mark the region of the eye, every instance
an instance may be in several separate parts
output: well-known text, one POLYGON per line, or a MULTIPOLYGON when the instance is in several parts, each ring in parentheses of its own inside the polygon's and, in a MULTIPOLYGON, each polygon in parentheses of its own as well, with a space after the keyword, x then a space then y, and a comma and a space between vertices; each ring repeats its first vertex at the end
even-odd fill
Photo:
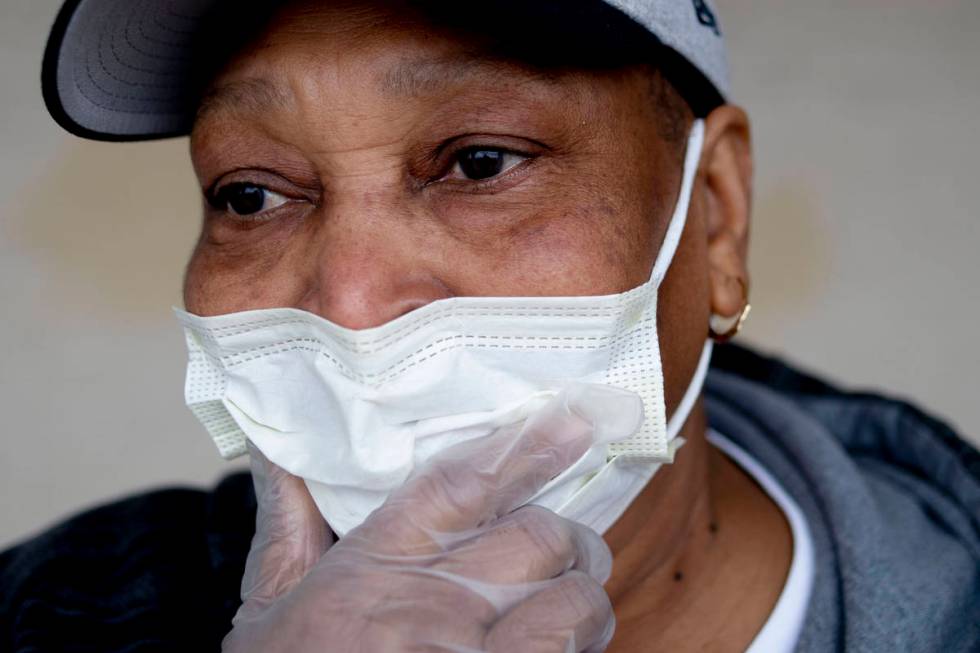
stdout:
POLYGON ((216 210, 227 211, 239 216, 251 216, 270 211, 287 203, 289 198, 258 185, 245 182, 228 184, 213 191, 208 198, 209 204, 216 210))
POLYGON ((500 175, 529 158, 529 157, 505 150, 489 148, 469 148, 459 153, 456 158, 456 162, 450 174, 451 177, 473 180, 486 180, 500 175))

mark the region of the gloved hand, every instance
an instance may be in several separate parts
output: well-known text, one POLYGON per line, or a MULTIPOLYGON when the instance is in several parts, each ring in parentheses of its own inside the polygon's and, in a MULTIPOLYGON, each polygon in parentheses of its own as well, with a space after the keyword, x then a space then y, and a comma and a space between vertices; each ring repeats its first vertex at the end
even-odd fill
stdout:
POLYGON ((336 542, 301 480, 268 462, 256 449, 251 450, 258 505, 257 528, 242 584, 243 604, 223 645, 231 652, 412 651, 502 652, 603 651, 615 631, 612 608, 602 586, 611 573, 612 557, 598 533, 537 506, 519 507, 550 480, 583 456, 600 429, 606 437, 628 437, 642 422, 642 403, 637 395, 605 386, 578 384, 558 395, 524 423, 500 429, 492 435, 452 447, 419 470, 360 526, 336 542))

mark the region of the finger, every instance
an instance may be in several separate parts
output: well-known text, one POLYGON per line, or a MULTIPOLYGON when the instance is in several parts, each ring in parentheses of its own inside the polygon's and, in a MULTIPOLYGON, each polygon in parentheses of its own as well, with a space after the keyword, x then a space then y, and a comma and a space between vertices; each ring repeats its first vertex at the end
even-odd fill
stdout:
POLYGON ((421 570, 406 570, 403 576, 408 582, 401 591, 385 591, 384 600, 371 607, 371 623, 383 628, 390 627, 399 631, 400 637, 412 642, 437 641, 476 648, 480 646, 490 626, 498 615, 493 605, 481 596, 453 578, 436 578, 421 570))
POLYGON ((394 493, 379 512, 409 515, 413 525, 421 532, 457 532, 485 524, 523 504, 547 483, 582 457, 593 443, 598 431, 605 438, 617 439, 633 433, 642 422, 642 401, 634 393, 601 385, 574 384, 554 397, 545 407, 522 424, 502 429, 490 436, 452 447, 417 473, 401 488, 394 493))
POLYGON ((486 637, 484 648, 489 653, 510 653, 517 650, 529 653, 559 651, 603 651, 612 638, 615 628, 615 618, 611 604, 600 584, 583 573, 572 571, 513 608, 492 626, 486 637))
POLYGON ((454 549, 434 563, 433 567, 445 572, 488 583, 507 585, 532 583, 553 578, 573 569, 584 573, 601 583, 608 579, 612 565, 612 557, 607 545, 595 531, 538 506, 525 506, 497 521, 491 528, 461 542, 454 549))
POLYGON ((243 607, 236 619, 244 618, 257 611, 263 610, 267 605, 293 588, 328 549, 333 540, 333 536, 315 505, 302 480, 286 472, 266 459, 258 449, 249 443, 250 460, 257 499, 256 530, 247 559, 242 584, 243 607))

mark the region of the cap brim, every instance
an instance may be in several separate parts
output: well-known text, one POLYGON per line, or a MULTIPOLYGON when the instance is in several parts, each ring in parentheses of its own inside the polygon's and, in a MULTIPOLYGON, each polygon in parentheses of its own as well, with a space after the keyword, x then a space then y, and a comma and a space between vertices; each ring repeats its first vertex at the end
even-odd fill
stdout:
MULTIPOLYGON (((203 88, 220 64, 263 25, 278 3, 268 0, 66 0, 51 31, 42 66, 42 89, 45 102, 53 118, 70 133, 89 139, 105 141, 137 141, 183 136, 191 132, 203 88)), ((660 66, 699 116, 723 102, 716 83, 689 61, 723 61, 723 44, 710 39, 702 25, 695 26, 694 38, 658 49, 660 66)), ((623 1, 609 0, 602 2, 591 0, 581 5, 604 9, 597 22, 614 26, 616 39, 625 40, 626 33, 640 31, 652 43, 662 44, 653 20, 647 25, 622 11, 623 1)), ((533 6, 549 6, 557 21, 575 22, 567 0, 540 0, 533 6)), ((596 30, 593 13, 582 12, 578 20, 596 30)), ((662 30, 683 32, 684 26, 661 25, 662 30)), ((582 44, 581 38, 570 38, 569 43, 582 44)), ((520 0, 509 0, 524 7, 520 0)))
POLYGON ((42 66, 42 91, 47 108, 56 121, 69 132, 85 138, 107 141, 145 140, 189 134, 198 97, 198 87, 189 81, 196 77, 195 44, 206 15, 219 0, 68 0, 62 8, 51 31, 42 66))

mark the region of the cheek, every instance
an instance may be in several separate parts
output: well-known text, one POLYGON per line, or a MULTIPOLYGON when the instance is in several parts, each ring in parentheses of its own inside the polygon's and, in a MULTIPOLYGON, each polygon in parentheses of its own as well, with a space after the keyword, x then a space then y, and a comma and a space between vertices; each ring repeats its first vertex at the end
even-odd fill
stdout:
POLYGON ((222 265, 205 245, 199 244, 195 250, 187 267, 184 283, 184 301, 186 310, 199 316, 211 316, 235 312, 237 307, 247 305, 247 287, 239 280, 240 274, 233 269, 222 265))
POLYGON ((207 308, 210 303, 208 299, 209 289, 207 270, 209 266, 206 260, 206 255, 202 250, 200 241, 196 246, 186 267, 183 286, 183 296, 184 306, 187 311, 199 315, 208 315, 213 313, 208 312, 207 308))
POLYGON ((184 285, 184 304, 189 312, 203 316, 211 316, 259 309, 295 306, 304 292, 302 269, 284 269, 283 261, 304 261, 307 253, 295 251, 301 241, 290 239, 276 239, 260 244, 252 243, 238 247, 216 246, 204 235, 197 245, 186 270, 184 285))
POLYGON ((522 185, 497 196, 479 199, 461 199, 435 205, 435 214, 453 241, 462 246, 442 273, 450 275, 446 283, 459 294, 522 296, 561 296, 617 294, 634 288, 649 280, 658 233, 662 235, 662 215, 669 213, 662 204, 662 194, 649 180, 622 170, 622 156, 595 155, 586 157, 567 158, 538 172, 522 185))
POLYGON ((604 198, 587 198, 565 195, 561 202, 550 202, 553 208, 538 213, 511 229, 506 239, 508 246, 507 265, 501 268, 509 271, 517 294, 552 295, 558 296, 615 294, 626 291, 646 281, 649 273, 649 262, 644 254, 644 240, 635 224, 639 220, 627 210, 604 198))

